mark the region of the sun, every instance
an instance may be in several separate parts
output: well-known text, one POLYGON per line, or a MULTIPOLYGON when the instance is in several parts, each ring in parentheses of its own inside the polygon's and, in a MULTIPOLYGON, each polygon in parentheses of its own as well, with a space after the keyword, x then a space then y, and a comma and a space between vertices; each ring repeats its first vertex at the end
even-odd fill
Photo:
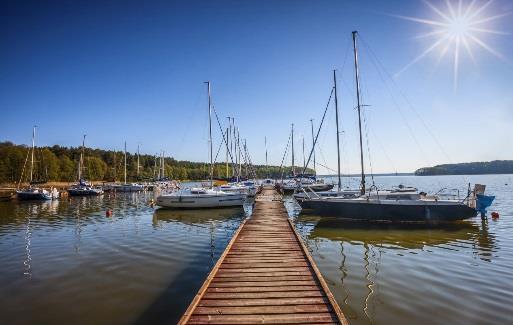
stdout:
POLYGON ((431 31, 417 36, 417 38, 428 38, 432 39, 432 43, 421 53, 414 59, 402 68, 396 75, 397 76, 422 59, 431 53, 435 52, 439 53, 437 64, 445 57, 449 57, 453 65, 453 79, 454 89, 457 88, 461 57, 464 52, 476 64, 476 59, 474 53, 476 47, 483 49, 490 54, 504 61, 509 63, 507 59, 497 50, 493 48, 485 42, 484 36, 488 34, 501 35, 509 35, 511 34, 492 29, 488 25, 493 21, 511 14, 511 12, 507 12, 496 15, 487 15, 486 12, 494 0, 482 1, 473 0, 464 2, 461 0, 455 1, 445 0, 445 5, 440 8, 425 0, 424 2, 428 8, 432 11, 435 18, 431 19, 393 15, 399 18, 423 24, 430 27, 431 31))

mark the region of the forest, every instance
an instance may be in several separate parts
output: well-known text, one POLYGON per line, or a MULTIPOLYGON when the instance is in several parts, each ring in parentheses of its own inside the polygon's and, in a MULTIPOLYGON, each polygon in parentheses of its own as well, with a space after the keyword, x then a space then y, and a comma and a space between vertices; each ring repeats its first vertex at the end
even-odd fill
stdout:
POLYGON ((438 175, 461 175, 484 174, 513 174, 513 161, 509 160, 494 160, 496 161, 484 162, 475 162, 452 164, 446 164, 422 168, 415 171, 415 175, 421 176, 438 175))
MULTIPOLYGON (((34 152, 33 180, 70 182, 78 180, 78 164, 82 147, 64 147, 55 145, 50 147, 37 147, 34 152)), ((124 181, 124 152, 98 149, 85 147, 84 152, 84 165, 82 171, 84 178, 93 181, 124 181)), ((23 181, 28 181, 31 159, 31 149, 25 145, 17 145, 11 142, 0 142, 0 183, 16 183, 20 181, 23 171, 23 181)), ((165 176, 177 180, 198 180, 209 179, 209 164, 202 162, 178 161, 171 157, 164 157, 164 164, 165 176)), ((149 181, 154 179, 158 176, 159 158, 152 155, 139 154, 139 173, 137 169, 137 154, 127 152, 127 181, 149 181)), ((261 165, 249 166, 242 164, 242 176, 252 176, 252 169, 258 178, 279 178, 292 173, 292 167, 267 166, 261 165)), ((226 177, 226 170, 225 163, 216 163, 214 167, 214 178, 226 177)), ((312 169, 308 169, 307 173, 313 173, 312 169)), ((296 171, 300 171, 300 167, 296 167, 296 171)))

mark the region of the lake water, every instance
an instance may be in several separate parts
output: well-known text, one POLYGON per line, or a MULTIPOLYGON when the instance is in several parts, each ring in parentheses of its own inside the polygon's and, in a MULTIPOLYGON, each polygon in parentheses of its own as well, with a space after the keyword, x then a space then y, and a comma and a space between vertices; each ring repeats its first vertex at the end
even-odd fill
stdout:
MULTIPOLYGON (((240 223, 250 212, 250 208, 195 211, 179 211, 161 210, 150 206, 151 193, 131 194, 126 193, 99 197, 62 199, 58 201, 38 203, 22 202, 0 202, 0 312, 2 323, 40 323, 111 324, 176 322, 194 296, 240 223), (106 209, 112 209, 113 217, 105 217, 106 209)), ((312 216, 300 215, 294 203, 289 200, 286 204, 294 221, 337 300, 351 324, 386 324, 393 323, 436 324, 502 324, 510 322, 513 309, 513 175, 492 175, 488 176, 396 177, 375 177, 375 183, 386 187, 400 184, 413 185, 424 191, 434 192, 443 187, 458 188, 466 195, 466 182, 487 184, 487 193, 497 195, 496 201, 489 211, 498 211, 501 218, 484 222, 479 218, 452 224, 423 226, 350 223, 312 216)), ((343 184, 358 185, 358 180, 343 178, 343 184)))

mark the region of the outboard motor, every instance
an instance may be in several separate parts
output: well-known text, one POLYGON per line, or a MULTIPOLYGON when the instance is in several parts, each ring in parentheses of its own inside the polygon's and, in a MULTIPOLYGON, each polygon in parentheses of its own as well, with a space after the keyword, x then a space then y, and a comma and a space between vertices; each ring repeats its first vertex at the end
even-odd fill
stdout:
POLYGON ((470 207, 477 209, 475 210, 480 213, 482 219, 486 219, 486 209, 491 206, 496 196, 489 196, 484 194, 486 186, 481 184, 475 184, 473 194, 472 200, 468 202, 470 207))

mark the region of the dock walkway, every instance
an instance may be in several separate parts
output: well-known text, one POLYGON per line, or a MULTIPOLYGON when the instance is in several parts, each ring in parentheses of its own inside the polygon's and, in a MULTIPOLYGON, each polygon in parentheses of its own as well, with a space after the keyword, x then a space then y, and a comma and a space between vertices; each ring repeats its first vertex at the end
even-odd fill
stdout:
POLYGON ((179 324, 250 324, 254 323, 321 324, 348 324, 309 253, 288 217, 287 212, 280 197, 274 188, 267 187, 257 196, 252 216, 242 223, 181 319, 179 324))

